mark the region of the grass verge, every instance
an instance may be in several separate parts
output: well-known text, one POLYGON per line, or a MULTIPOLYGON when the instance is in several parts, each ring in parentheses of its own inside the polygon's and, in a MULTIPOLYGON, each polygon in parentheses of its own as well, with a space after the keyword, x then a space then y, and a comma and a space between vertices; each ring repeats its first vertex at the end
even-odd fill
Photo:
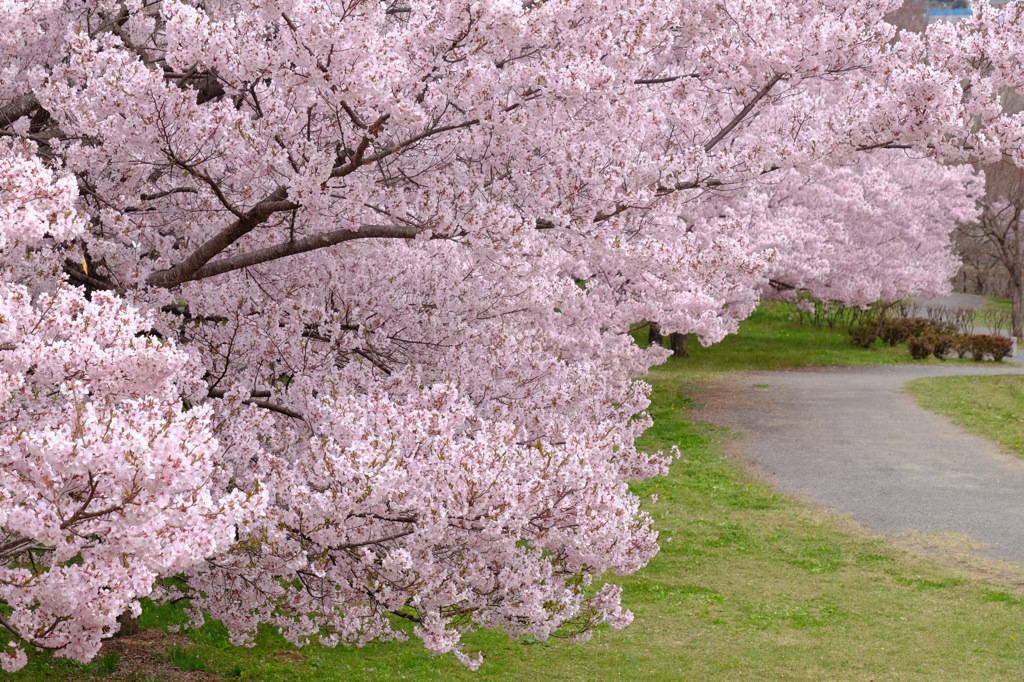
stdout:
POLYGON ((987 314, 998 312, 1009 313, 1012 309, 1011 299, 994 297, 986 297, 986 303, 981 306, 977 312, 979 317, 983 317, 987 314))
POLYGON ((942 377, 914 380, 907 385, 907 390, 922 407, 943 415, 967 430, 1000 443, 1020 456, 1024 456, 1024 376, 1017 375, 942 377))

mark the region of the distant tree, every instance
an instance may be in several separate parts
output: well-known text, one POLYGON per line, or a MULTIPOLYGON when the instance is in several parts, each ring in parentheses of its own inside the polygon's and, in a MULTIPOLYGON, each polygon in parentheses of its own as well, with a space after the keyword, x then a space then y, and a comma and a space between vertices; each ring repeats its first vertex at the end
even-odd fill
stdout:
POLYGON ((981 203, 981 212, 977 220, 963 223, 960 228, 960 233, 965 243, 964 250, 975 268, 1000 269, 1006 273, 1006 279, 1012 304, 1012 334, 1020 340, 1024 340, 1024 226, 1021 219, 1024 214, 1024 171, 1008 162, 987 165, 984 170, 987 181, 986 191, 981 203))

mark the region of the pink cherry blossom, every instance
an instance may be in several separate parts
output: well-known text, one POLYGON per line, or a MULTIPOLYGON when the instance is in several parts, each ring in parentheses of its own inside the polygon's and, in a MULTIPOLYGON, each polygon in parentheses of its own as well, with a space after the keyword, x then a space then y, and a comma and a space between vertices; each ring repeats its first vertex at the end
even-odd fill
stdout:
POLYGON ((257 626, 270 623, 295 643, 354 644, 405 636, 404 620, 429 649, 480 664, 459 648, 463 632, 483 626, 519 635, 586 637, 596 625, 626 626, 632 617, 602 575, 638 571, 657 551, 657 534, 629 483, 665 473, 671 455, 638 452, 633 442, 650 424, 645 374, 666 352, 634 345, 629 330, 644 318, 713 343, 729 333, 779 283, 853 305, 940 289, 954 264, 947 245, 954 222, 972 218, 979 179, 950 163, 1007 157, 1023 163, 1021 117, 1003 112, 999 93, 1021 84, 1019 2, 894 41, 890 1, 777 3, 773 0, 449 0, 203 0, 0 0, 0 395, 5 428, 0 438, 0 599, 10 643, 0 654, 6 671, 23 666, 28 646, 87 661, 142 597, 189 597, 193 619, 220 618, 237 644, 252 644, 257 626))

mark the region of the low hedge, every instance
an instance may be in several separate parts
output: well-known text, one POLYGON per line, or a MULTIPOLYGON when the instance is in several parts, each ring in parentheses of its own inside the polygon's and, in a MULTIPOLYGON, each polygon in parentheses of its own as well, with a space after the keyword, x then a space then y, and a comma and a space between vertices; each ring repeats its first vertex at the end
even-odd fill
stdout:
POLYGON ((892 347, 907 342, 911 339, 929 336, 935 337, 952 335, 957 331, 952 325, 923 318, 897 318, 881 320, 868 320, 849 329, 852 344, 857 347, 866 348, 870 347, 876 340, 880 340, 892 347))
POLYGON ((909 339, 908 344, 911 357, 917 360, 923 360, 933 354, 935 350, 934 342, 932 337, 923 336, 909 339))
POLYGON ((991 357, 993 361, 1000 362, 1012 353, 1013 347, 1011 338, 993 335, 928 335, 908 339, 908 343, 911 356, 915 359, 923 360, 930 355, 943 360, 952 351, 962 358, 969 354, 975 361, 982 361, 987 357, 991 357))
POLYGON ((925 318, 897 318, 884 320, 879 327, 879 338, 890 346, 894 346, 912 339, 927 336, 944 336, 954 334, 956 329, 949 324, 938 322, 925 318))
POLYGON ((990 355, 994 361, 998 362, 1009 356, 1012 352, 1012 340, 1007 337, 992 335, 973 335, 970 351, 974 360, 979 361, 983 360, 986 355, 990 355))
POLYGON ((869 348, 875 341, 878 337, 878 328, 876 323, 872 322, 853 326, 849 330, 851 342, 855 347, 864 348, 869 348))

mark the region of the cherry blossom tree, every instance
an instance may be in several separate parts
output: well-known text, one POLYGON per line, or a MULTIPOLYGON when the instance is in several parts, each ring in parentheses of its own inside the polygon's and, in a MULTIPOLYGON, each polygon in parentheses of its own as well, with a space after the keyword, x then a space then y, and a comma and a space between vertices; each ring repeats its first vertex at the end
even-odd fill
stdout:
MULTIPOLYGON (((86 661, 94 655, 102 638, 117 631, 117 617, 127 609, 138 611, 138 599, 151 593, 155 578, 188 569, 214 552, 227 550, 235 539, 235 524, 247 521, 262 501, 258 490, 228 492, 215 483, 219 445, 212 431, 212 409, 204 405, 182 410, 182 398, 201 386, 187 354, 150 335, 145 319, 111 294, 96 292, 90 301, 55 275, 53 263, 63 249, 58 245, 81 234, 86 226, 74 209, 75 179, 52 177, 28 144, 0 141, 0 212, 3 282, 0 286, 0 421, 0 601, 12 610, 0 617, 0 624, 22 642, 86 661)), ((8 671, 24 665, 25 653, 16 643, 0 654, 0 662, 8 671)))
POLYGON ((975 219, 978 213, 976 201, 983 195, 984 183, 968 166, 945 166, 926 159, 913 159, 897 151, 885 151, 863 156, 848 165, 830 167, 819 165, 778 175, 771 187, 751 192, 745 205, 734 207, 745 215, 764 220, 774 229, 762 231, 762 239, 780 254, 772 269, 771 280, 778 293, 808 291, 821 301, 864 307, 876 301, 891 301, 911 295, 934 296, 945 293, 959 265, 951 247, 951 236, 959 225, 975 219))
POLYGON ((666 472, 667 457, 639 452, 633 443, 648 425, 645 374, 666 352, 636 347, 627 332, 642 318, 711 342, 736 329, 776 275, 850 299, 934 286, 948 264, 918 260, 944 253, 945 227, 874 222, 891 211, 911 212, 923 182, 958 186, 948 210, 967 212, 973 179, 912 157, 966 158, 1011 152, 1021 126, 994 109, 1000 87, 1021 76, 1007 61, 1019 38, 1006 10, 980 13, 975 23, 890 43, 889 2, 638 1, 402 0, 0 0, 0 109, 3 249, 4 477, 0 501, 8 646, 4 668, 22 666, 26 644, 85 661, 141 596, 188 597, 195 623, 207 614, 224 621, 236 643, 249 644, 258 624, 273 624, 295 643, 349 644, 405 636, 404 620, 429 649, 479 663, 459 648, 461 633, 480 626, 518 635, 585 637, 599 623, 623 626, 632 618, 602 574, 637 571, 657 552, 656 533, 628 483, 666 472), (860 255, 883 248, 901 257, 877 264, 871 284, 845 283, 860 255), (889 171, 859 157, 881 148, 910 150, 889 171), (828 205, 848 217, 821 222, 828 205))

